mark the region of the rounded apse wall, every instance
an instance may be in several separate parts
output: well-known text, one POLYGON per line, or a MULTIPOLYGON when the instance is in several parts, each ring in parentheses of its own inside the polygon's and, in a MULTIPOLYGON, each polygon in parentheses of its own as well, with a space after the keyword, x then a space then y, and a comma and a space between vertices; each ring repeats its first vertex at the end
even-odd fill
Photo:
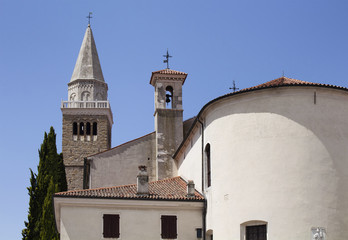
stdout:
MULTIPOLYGON (((203 114, 205 123, 204 144, 210 144, 211 164, 211 187, 207 188, 206 195, 208 199, 207 229, 213 229, 215 239, 243 239, 243 228, 246 222, 261 222, 267 224, 267 234, 269 239, 309 239, 312 227, 324 227, 330 239, 344 239, 348 234, 348 93, 341 90, 313 87, 283 87, 255 91, 225 98, 210 105, 203 114)), ((188 152, 184 161, 199 157, 196 153, 188 152)))

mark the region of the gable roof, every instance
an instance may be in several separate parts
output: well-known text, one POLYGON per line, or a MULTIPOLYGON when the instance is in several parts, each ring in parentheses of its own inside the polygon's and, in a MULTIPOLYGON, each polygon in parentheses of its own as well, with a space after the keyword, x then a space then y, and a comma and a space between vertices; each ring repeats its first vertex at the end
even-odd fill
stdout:
POLYGON ((168 74, 183 75, 187 75, 187 73, 182 72, 170 69, 166 68, 168 69, 165 69, 157 71, 152 72, 152 74, 157 74, 155 73, 160 74, 168 74))
POLYGON ((185 144, 197 123, 201 117, 205 109, 206 109, 212 104, 222 99, 244 93, 259 90, 270 88, 285 87, 293 86, 317 87, 330 88, 348 91, 348 88, 343 87, 334 85, 308 82, 296 79, 288 78, 282 75, 282 77, 251 87, 247 88, 237 91, 226 94, 216 98, 210 101, 206 104, 202 108, 192 124, 190 129, 184 137, 184 139, 179 146, 173 156, 174 160, 175 159, 185 144))
POLYGON ((187 197, 187 182, 183 178, 179 177, 175 177, 149 183, 149 195, 137 195, 137 188, 136 184, 124 185, 122 186, 108 187, 92 189, 77 190, 62 192, 54 194, 54 197, 84 198, 93 198, 116 199, 123 199, 146 200, 159 200, 182 201, 204 201, 204 196, 197 191, 195 191, 195 197, 187 197))
POLYGON ((152 74, 150 80, 150 84, 154 86, 156 80, 159 79, 174 80, 178 80, 182 81, 182 85, 183 85, 185 81, 188 74, 187 73, 174 70, 166 68, 168 69, 166 69, 161 70, 152 72, 152 74))

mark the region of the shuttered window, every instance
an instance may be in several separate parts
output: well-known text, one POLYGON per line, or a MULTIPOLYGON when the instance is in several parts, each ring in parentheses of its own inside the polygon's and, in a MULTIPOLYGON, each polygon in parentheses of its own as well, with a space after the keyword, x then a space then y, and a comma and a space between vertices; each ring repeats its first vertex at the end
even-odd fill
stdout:
POLYGON ((119 227, 119 219, 120 219, 119 215, 113 214, 104 214, 103 217, 103 237, 106 238, 119 238, 120 234, 119 227))
POLYGON ((267 240, 267 229, 266 225, 258 225, 254 226, 246 226, 246 240, 267 240))
POLYGON ((161 218, 161 235, 162 239, 176 239, 177 237, 177 217, 175 216, 162 215, 161 218))

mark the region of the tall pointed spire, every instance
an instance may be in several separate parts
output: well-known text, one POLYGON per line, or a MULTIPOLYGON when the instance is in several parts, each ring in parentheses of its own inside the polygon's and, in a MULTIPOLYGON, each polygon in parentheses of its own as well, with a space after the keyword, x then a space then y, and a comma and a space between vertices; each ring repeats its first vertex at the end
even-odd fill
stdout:
POLYGON ((83 79, 96 80, 104 82, 102 71, 96 47, 91 28, 89 24, 86 30, 85 34, 75 66, 70 82, 72 82, 79 79, 83 79))

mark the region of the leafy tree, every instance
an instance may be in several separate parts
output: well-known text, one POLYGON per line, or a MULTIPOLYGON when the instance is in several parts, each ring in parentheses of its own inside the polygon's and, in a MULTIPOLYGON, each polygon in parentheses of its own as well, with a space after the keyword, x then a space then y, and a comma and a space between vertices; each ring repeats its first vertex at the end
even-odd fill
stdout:
POLYGON ((37 177, 31 170, 31 185, 28 189, 30 198, 29 207, 28 222, 24 222, 26 227, 22 232, 23 240, 36 240, 59 239, 59 238, 55 230, 55 225, 51 226, 51 224, 47 224, 53 219, 54 224, 54 216, 52 206, 52 196, 54 193, 67 190, 67 185, 62 153, 61 155, 57 153, 56 140, 56 135, 52 126, 48 135, 45 131, 43 142, 39 151, 39 164, 37 177))

